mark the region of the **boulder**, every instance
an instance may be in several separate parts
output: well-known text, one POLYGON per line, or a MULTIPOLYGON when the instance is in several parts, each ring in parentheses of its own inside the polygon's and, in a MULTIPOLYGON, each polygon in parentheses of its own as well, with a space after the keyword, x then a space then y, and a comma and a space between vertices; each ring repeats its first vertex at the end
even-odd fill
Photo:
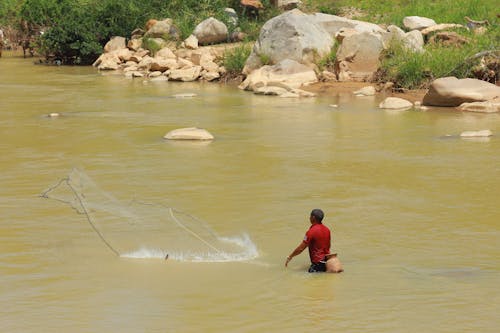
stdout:
POLYGON ((178 64, 176 60, 174 59, 167 59, 159 57, 155 57, 151 63, 150 64, 150 70, 153 71, 157 71, 164 72, 167 70, 172 69, 176 69, 178 68, 178 64))
POLYGON ((143 29, 137 28, 131 32, 131 39, 141 39, 144 35, 145 31, 143 29))
POLYGON ((494 134, 490 131, 492 130, 479 130, 477 131, 465 131, 460 134, 460 137, 470 138, 479 137, 489 137, 493 135, 494 134))
POLYGON ((211 17, 198 24, 195 28, 193 34, 198 40, 199 45, 204 45, 225 42, 228 38, 228 30, 226 25, 222 22, 212 17, 211 17))
POLYGON ((395 97, 388 97, 383 101, 379 104, 379 108, 384 109, 404 110, 409 109, 413 107, 412 103, 404 99, 395 97))
POLYGON ((207 81, 212 81, 220 78, 220 74, 217 72, 212 72, 206 71, 202 73, 202 78, 207 81))
POLYGON ((310 68, 293 60, 286 59, 273 66, 267 65, 262 67, 254 71, 240 84, 239 88, 241 89, 254 91, 259 88, 265 86, 282 86, 283 84, 291 88, 298 88, 302 86, 317 82, 318 80, 314 71, 310 68))
POLYGON ((406 49, 410 50, 414 52, 420 52, 418 53, 424 52, 424 41, 422 33, 418 30, 413 30, 407 33, 406 33, 403 40, 403 44, 406 48, 406 49))
POLYGON ((354 20, 339 16, 321 13, 315 13, 317 14, 309 15, 311 20, 322 27, 326 31, 334 38, 341 29, 352 29, 360 33, 364 32, 383 33, 384 29, 377 25, 372 23, 356 20, 354 20))
POLYGON ((138 64, 138 68, 141 69, 148 69, 154 61, 154 59, 153 58, 149 56, 144 56, 138 64))
POLYGON ((126 62, 130 60, 133 55, 133 51, 130 50, 126 48, 122 49, 118 49, 114 51, 110 52, 111 53, 117 56, 121 61, 122 62, 126 62))
POLYGON ((169 47, 165 47, 156 52, 155 56, 158 57, 169 59, 176 59, 177 57, 172 51, 169 47))
POLYGON ((335 38, 340 44, 345 38, 346 37, 351 36, 359 33, 358 31, 352 28, 342 28, 335 34, 335 38))
POLYGON ((423 104, 430 106, 446 106, 455 107, 467 102, 479 102, 491 100, 500 97, 500 87, 485 81, 467 78, 465 79, 458 79, 455 77, 447 77, 434 80, 431 84, 428 91, 423 99, 423 104))
POLYGON ((200 76, 201 72, 201 66, 195 66, 187 68, 171 70, 170 74, 169 75, 169 79, 175 81, 179 81, 188 82, 197 80, 200 76))
POLYGON ((121 61, 117 55, 113 53, 103 53, 93 64, 93 66, 98 68, 100 70, 115 70, 119 69, 119 65, 121 61))
POLYGON ((117 50, 126 48, 126 39, 123 37, 122 37, 117 36, 113 37, 108 41, 104 47, 104 52, 107 53, 117 50))
POLYGON ((139 50, 142 46, 143 42, 142 38, 139 38, 135 39, 131 39, 127 44, 127 46, 130 50, 135 51, 139 50))
POLYGON ((184 46, 189 49, 197 49, 198 47, 198 40, 194 35, 190 35, 184 42, 184 46))
POLYGON ((172 140, 213 140, 214 136, 206 130, 200 128, 192 127, 190 128, 186 128, 176 129, 169 132, 164 136, 165 139, 172 140))
POLYGON ((243 73, 248 74, 263 65, 262 59, 266 58, 267 62, 271 64, 276 64, 285 59, 290 59, 300 63, 311 65, 315 60, 329 55, 332 46, 334 42, 330 34, 312 20, 310 15, 304 14, 299 9, 294 9, 273 18, 266 22, 261 29, 259 37, 255 44, 249 57, 246 62, 243 73))
POLYGON ((429 27, 437 24, 433 19, 425 18, 426 17, 412 16, 408 16, 403 19, 403 24, 406 29, 411 30, 422 30, 429 27))
POLYGON ((424 52, 424 41, 422 33, 418 30, 413 30, 407 33, 395 25, 391 25, 387 28, 387 32, 381 34, 384 47, 384 49, 388 49, 393 41, 399 42, 407 49, 414 52, 424 52))
POLYGON ((376 90, 375 87, 371 86, 367 86, 353 92, 356 96, 373 96, 376 94, 376 90))
POLYGON ((155 38, 161 38, 165 40, 172 39, 178 39, 179 33, 177 29, 173 24, 173 20, 169 18, 161 21, 157 21, 157 22, 151 25, 150 29, 145 32, 144 37, 155 38))
POLYGON ((162 76, 162 71, 153 71, 149 73, 148 76, 150 78, 154 78, 162 76))
POLYGON ((493 113, 500 112, 500 99, 495 100, 482 102, 463 103, 457 108, 461 111, 473 112, 486 113, 493 113))
POLYGON ((372 79, 375 73, 379 69, 380 63, 380 55, 384 48, 381 37, 379 34, 365 32, 345 37, 341 45, 337 51, 336 58, 336 67, 339 80, 368 81, 372 79))

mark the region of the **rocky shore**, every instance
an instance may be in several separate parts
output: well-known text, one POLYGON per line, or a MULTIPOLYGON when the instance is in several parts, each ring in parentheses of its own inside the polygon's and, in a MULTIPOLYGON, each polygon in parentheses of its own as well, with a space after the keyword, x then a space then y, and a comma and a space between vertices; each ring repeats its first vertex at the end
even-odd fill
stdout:
MULTIPOLYGON (((432 19, 414 16, 406 17, 403 21, 403 27, 394 26, 382 27, 375 24, 322 13, 306 14, 297 9, 293 9, 271 19, 264 24, 242 71, 245 78, 238 88, 260 94, 290 98, 313 97, 318 93, 324 93, 340 84, 356 83, 356 95, 371 95, 392 89, 392 84, 372 85, 365 83, 373 81, 380 66, 382 53, 390 47, 392 43, 397 43, 411 52, 425 52, 424 45, 439 38, 451 43, 461 42, 450 29, 472 29, 466 26, 453 23, 438 24, 432 19), (320 63, 327 58, 335 61, 332 71, 321 68, 320 63), (365 82, 360 88, 357 82, 365 82)), ((244 34, 237 28, 238 18, 233 10, 227 8, 225 12, 233 26, 229 28, 224 23, 212 17, 201 22, 187 39, 180 43, 173 41, 179 36, 172 19, 148 21, 144 29, 135 29, 128 40, 124 37, 115 37, 106 44, 104 52, 94 64, 100 71, 117 70, 131 78, 146 78, 153 81, 216 81, 225 76, 224 57, 235 48, 241 47, 244 34)), ((436 79, 424 94, 413 94, 408 103, 392 100, 380 104, 381 108, 407 109, 414 106, 413 102, 425 106, 454 107, 461 111, 486 112, 500 112, 500 87, 482 80, 449 78, 436 79)), ((484 26, 474 27, 476 34, 484 33, 484 26)))

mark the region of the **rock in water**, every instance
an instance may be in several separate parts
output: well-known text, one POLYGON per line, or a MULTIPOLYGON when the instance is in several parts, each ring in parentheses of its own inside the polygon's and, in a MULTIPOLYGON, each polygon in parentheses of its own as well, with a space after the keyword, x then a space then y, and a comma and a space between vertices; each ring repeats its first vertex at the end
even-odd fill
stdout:
POLYGON ((428 91, 423 99, 423 104, 431 106, 446 106, 455 107, 467 102, 479 102, 491 100, 500 97, 500 87, 485 81, 467 78, 465 79, 458 79, 455 77, 445 77, 434 80, 431 84, 428 91))
POLYGON ((164 136, 165 139, 172 140, 213 140, 214 136, 206 130, 194 127, 189 127, 191 128, 186 128, 176 129, 169 132, 164 136))
POLYGON ((460 134, 460 137, 465 138, 484 137, 489 137, 493 135, 494 134, 490 131, 492 130, 480 130, 478 131, 465 131, 460 134))
POLYGON ((409 109, 413 107, 412 103, 404 99, 395 97, 389 97, 379 104, 379 108, 386 109, 400 110, 404 110, 409 109))

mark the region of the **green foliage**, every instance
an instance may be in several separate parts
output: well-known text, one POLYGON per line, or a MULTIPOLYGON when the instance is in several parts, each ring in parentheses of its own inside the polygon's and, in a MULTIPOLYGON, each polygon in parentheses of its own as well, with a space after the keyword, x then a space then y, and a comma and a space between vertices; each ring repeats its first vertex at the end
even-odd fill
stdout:
MULTIPOLYGON (((447 76, 455 76, 461 78, 468 77, 472 77, 471 69, 480 59, 476 59, 472 60, 472 56, 481 51, 485 50, 480 43, 473 43, 460 47, 446 47, 439 45, 428 45, 424 53, 417 53, 409 51, 400 44, 394 43, 386 53, 382 62, 381 81, 391 81, 404 88, 413 89, 422 88, 427 86, 429 82, 437 78, 447 76)), ((483 42, 488 39, 483 37, 483 42)))
POLYGON ((409 0, 340 0, 338 5, 356 7, 366 12, 366 19, 377 23, 381 23, 401 25, 404 17, 409 16, 421 16, 434 19, 438 23, 465 23, 464 17, 468 16, 473 19, 480 20, 488 19, 491 22, 495 22, 497 12, 498 4, 497 0, 409 0))
POLYGON ((332 70, 334 67, 336 59, 336 55, 338 48, 338 44, 334 44, 334 45, 331 49, 330 53, 326 56, 320 59, 316 62, 319 70, 322 71, 326 69, 328 69, 332 70))
POLYGON ((268 55, 264 53, 261 53, 257 56, 259 56, 259 59, 262 65, 270 65, 271 63, 271 57, 268 55))
POLYGON ((245 63, 251 52, 251 45, 247 44, 243 44, 233 49, 229 50, 224 53, 224 57, 223 64, 229 74, 238 74, 242 72, 245 63))
POLYGON ((151 38, 145 37, 144 39, 143 37, 142 46, 143 48, 150 51, 153 56, 161 49, 161 46, 151 38))

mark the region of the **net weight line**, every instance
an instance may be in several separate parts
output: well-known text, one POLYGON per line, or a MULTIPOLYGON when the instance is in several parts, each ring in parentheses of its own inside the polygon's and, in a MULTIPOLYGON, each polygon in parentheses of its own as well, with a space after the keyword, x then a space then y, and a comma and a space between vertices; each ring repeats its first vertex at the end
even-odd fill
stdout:
MULTIPOLYGON (((64 182, 71 190, 78 202, 83 211, 83 213, 86 217, 86 219, 96 233, 102 241, 115 255, 119 257, 120 253, 107 241, 103 235, 97 228, 93 222, 87 209, 83 202, 83 200, 78 193, 70 183, 69 177, 61 179, 57 184, 51 187, 42 193, 40 197, 49 199, 53 199, 48 196, 48 192, 49 193, 58 187, 64 182)), ((71 205, 71 203, 60 199, 54 199, 66 203, 71 205)))

